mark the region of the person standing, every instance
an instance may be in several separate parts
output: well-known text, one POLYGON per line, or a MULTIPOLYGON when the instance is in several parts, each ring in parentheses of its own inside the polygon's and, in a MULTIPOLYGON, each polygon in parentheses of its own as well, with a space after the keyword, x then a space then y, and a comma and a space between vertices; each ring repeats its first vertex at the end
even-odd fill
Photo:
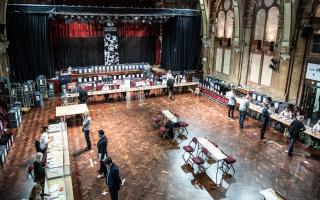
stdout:
POLYGON ((88 112, 85 112, 83 115, 83 130, 84 132, 87 145, 87 148, 86 146, 85 150, 91 150, 90 132, 90 124, 91 122, 88 112))
POLYGON ((82 104, 86 104, 88 101, 88 92, 82 87, 80 87, 79 90, 79 95, 78 99, 79 97, 79 102, 82 104))
POLYGON ((120 190, 121 184, 122 183, 121 178, 119 174, 119 170, 117 165, 114 163, 113 162, 111 157, 108 157, 105 163, 107 167, 107 170, 105 171, 106 183, 108 186, 111 199, 112 200, 118 200, 118 191, 120 190))
POLYGON ((318 122, 314 125, 312 129, 314 133, 320 133, 320 120, 318 120, 318 122))
POLYGON ((42 160, 43 160, 43 154, 40 152, 39 152, 35 154, 34 165, 33 163, 34 177, 34 181, 40 185, 41 187, 41 192, 42 196, 44 194, 45 180, 45 165, 42 160))
POLYGON ((228 108, 228 117, 232 119, 234 118, 234 112, 236 105, 236 100, 234 92, 234 90, 231 90, 230 95, 229 93, 228 108))
POLYGON ((39 141, 36 140, 35 143, 36 150, 37 152, 41 152, 45 158, 46 156, 47 148, 49 139, 48 134, 48 127, 46 126, 45 125, 42 129, 42 131, 39 141))
POLYGON ((173 76, 172 75, 170 69, 169 72, 167 74, 167 81, 166 85, 167 83, 168 97, 168 101, 173 100, 172 94, 173 96, 174 81, 175 81, 173 76))
POLYGON ((306 129, 303 123, 304 118, 303 116, 299 116, 290 124, 289 133, 290 138, 290 142, 288 150, 288 156, 290 156, 292 155, 293 147, 295 143, 297 138, 298 138, 300 130, 301 131, 305 131, 306 129))
POLYGON ((268 112, 269 106, 265 104, 264 103, 264 108, 262 109, 261 120, 261 125, 260 138, 260 142, 264 142, 263 140, 265 139, 264 135, 266 131, 268 125, 270 121, 270 115, 269 110, 268 112))
MULTIPOLYGON (((98 130, 99 140, 97 144, 98 152, 98 158, 100 162, 100 167, 98 171, 99 174, 103 174, 106 169, 104 162, 106 161, 107 157, 107 144, 108 142, 103 130, 98 130)), ((100 176, 101 178, 101 175, 100 176)))
POLYGON ((250 96, 248 94, 245 99, 244 99, 240 102, 239 111, 239 124, 240 128, 243 128, 244 124, 244 122, 246 115, 248 109, 250 104, 249 100, 250 96))

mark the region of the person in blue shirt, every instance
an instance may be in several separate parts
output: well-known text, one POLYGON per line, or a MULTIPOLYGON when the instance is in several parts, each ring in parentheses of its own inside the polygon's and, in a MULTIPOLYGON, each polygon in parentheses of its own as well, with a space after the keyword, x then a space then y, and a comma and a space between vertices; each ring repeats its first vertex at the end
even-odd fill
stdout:
POLYGON ((246 98, 245 98, 240 101, 239 110, 239 125, 241 129, 244 127, 244 123, 247 111, 249 107, 250 103, 249 98, 250 100, 250 96, 248 95, 246 95, 246 98))

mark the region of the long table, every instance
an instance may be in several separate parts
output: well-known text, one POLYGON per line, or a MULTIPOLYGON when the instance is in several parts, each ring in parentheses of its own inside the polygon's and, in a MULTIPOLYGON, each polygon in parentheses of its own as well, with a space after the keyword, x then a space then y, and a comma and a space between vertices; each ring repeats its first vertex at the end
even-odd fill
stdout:
MULTIPOLYGON (((290 119, 282 117, 278 114, 274 113, 271 113, 270 116, 270 118, 283 124, 286 126, 290 126, 290 125, 293 120, 294 119, 290 119)), ((306 129, 304 132, 306 134, 318 139, 320 139, 320 134, 312 132, 312 127, 310 127, 305 125, 306 129)), ((261 113, 262 113, 262 107, 254 104, 252 103, 250 103, 249 109, 250 109, 256 112, 261 113)), ((237 101, 240 100, 238 97, 237 101)))
POLYGON ((62 200, 72 200, 74 199, 73 195, 73 191, 71 175, 71 171, 69 153, 67 133, 66 123, 62 122, 55 124, 50 124, 48 127, 48 133, 49 139, 47 153, 47 161, 46 176, 45 189, 46 193, 51 193, 51 195, 57 194, 57 199, 62 200), (63 188, 63 190, 59 192, 59 188, 63 188), (53 188, 58 188, 54 190, 53 188))
MULTIPOLYGON (((152 85, 154 86, 136 87, 124 89, 116 89, 108 90, 92 91, 88 91, 88 96, 92 96, 109 94, 113 94, 127 92, 136 92, 148 90, 154 90, 167 88, 167 86, 165 85, 152 85)), ((174 87, 184 87, 197 86, 198 84, 199 83, 191 82, 187 82, 183 83, 175 84, 174 87)), ((69 98, 78 97, 79 95, 79 93, 72 93, 70 94, 66 94, 63 96, 69 98)))
POLYGON ((198 142, 202 147, 206 148, 212 157, 217 163, 216 178, 216 184, 218 184, 217 181, 218 172, 219 166, 219 162, 222 160, 226 159, 227 157, 222 151, 213 144, 206 138, 204 137, 200 137, 202 138, 197 138, 198 142))
POLYGON ((162 113, 167 119, 168 120, 174 123, 178 123, 179 122, 179 118, 177 117, 172 113, 168 110, 163 110, 161 111, 162 113))
POLYGON ((270 187, 269 189, 263 190, 259 192, 262 196, 263 195, 265 200, 284 200, 285 198, 272 189, 270 187))
POLYGON ((82 114, 86 112, 89 112, 88 108, 86 104, 74 104, 76 105, 60 106, 56 107, 56 117, 62 117, 72 115, 82 114))

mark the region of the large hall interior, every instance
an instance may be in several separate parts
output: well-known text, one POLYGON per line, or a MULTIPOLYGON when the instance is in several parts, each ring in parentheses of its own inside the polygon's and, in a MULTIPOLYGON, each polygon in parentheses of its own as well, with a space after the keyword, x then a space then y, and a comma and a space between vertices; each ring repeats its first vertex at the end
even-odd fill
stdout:
POLYGON ((320 0, 315 0, 0 0, 0 200, 52 200, 268 200, 320 200, 320 0))

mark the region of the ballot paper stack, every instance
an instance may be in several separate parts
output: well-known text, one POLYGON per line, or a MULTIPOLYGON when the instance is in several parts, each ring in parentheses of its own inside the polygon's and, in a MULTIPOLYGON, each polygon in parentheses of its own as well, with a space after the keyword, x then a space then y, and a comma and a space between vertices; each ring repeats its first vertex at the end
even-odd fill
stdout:
POLYGON ((48 130, 49 141, 48 145, 47 162, 47 169, 46 174, 48 179, 50 179, 62 177, 70 174, 70 169, 68 169, 70 165, 67 136, 66 127, 64 123, 57 123, 59 124, 55 124, 49 125, 48 130))
POLYGON ((73 200, 72 181, 71 179, 70 164, 68 145, 68 141, 67 134, 66 124, 61 122, 62 123, 52 124, 48 126, 48 136, 49 138, 47 154, 46 181, 45 191, 51 195, 48 199, 67 199, 73 200))

